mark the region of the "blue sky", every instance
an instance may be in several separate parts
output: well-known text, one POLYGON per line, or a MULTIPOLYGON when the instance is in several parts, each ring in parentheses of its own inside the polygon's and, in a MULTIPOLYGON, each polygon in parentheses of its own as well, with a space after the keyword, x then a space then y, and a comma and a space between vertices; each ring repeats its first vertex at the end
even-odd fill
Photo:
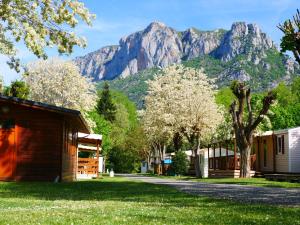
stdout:
MULTIPOLYGON (((85 49, 76 48, 73 54, 66 58, 73 58, 90 52, 98 49, 103 46, 117 44, 120 38, 136 31, 143 29, 152 21, 160 21, 178 30, 184 30, 190 27, 195 27, 201 30, 210 30, 220 28, 230 29, 231 24, 236 21, 245 21, 249 23, 257 23, 278 45, 282 35, 276 26, 296 13, 296 9, 300 7, 300 0, 84 0, 86 5, 97 17, 92 28, 81 23, 76 29, 77 33, 86 37, 88 41, 88 47, 85 49)), ((6 85, 21 76, 15 72, 10 70, 6 65, 6 58, 0 55, 0 73, 4 78, 6 85)), ((20 58, 24 63, 37 59, 34 55, 27 51, 25 46, 18 44, 20 58)), ((55 50, 51 49, 47 51, 50 56, 59 56, 55 50)))

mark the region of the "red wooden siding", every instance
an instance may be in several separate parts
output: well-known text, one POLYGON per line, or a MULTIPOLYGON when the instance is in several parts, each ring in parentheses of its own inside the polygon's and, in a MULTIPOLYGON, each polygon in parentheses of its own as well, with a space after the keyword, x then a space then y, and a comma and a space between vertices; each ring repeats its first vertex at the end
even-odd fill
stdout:
POLYGON ((77 131, 72 128, 69 123, 65 123, 63 127, 64 127, 64 132, 63 139, 64 139, 63 143, 64 143, 62 155, 62 180, 65 181, 71 181, 76 179, 76 170, 77 164, 76 166, 77 154, 77 131))
POLYGON ((35 109, 18 105, 6 103, 5 106, 9 108, 9 112, 5 113, 1 112, 1 107, 4 103, 0 103, 0 120, 9 118, 15 120, 15 128, 9 130, 0 128, 0 180, 25 180, 48 181, 53 181, 58 178, 62 181, 71 181, 75 179, 76 173, 76 160, 77 130, 68 123, 66 117, 58 113, 35 109))
POLYGON ((15 142, 15 133, 14 129, 7 130, 1 129, 0 130, 0 179, 3 180, 7 180, 12 178, 14 169, 14 163, 15 155, 14 155, 16 147, 15 142))

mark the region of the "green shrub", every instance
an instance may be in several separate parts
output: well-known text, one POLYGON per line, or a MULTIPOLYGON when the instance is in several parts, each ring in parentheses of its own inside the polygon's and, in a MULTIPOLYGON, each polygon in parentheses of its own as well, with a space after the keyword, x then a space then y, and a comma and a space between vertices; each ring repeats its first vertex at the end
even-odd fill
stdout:
POLYGON ((184 175, 187 171, 189 163, 188 159, 187 161, 187 156, 184 151, 178 151, 172 158, 172 167, 175 173, 175 174, 180 175, 184 175))

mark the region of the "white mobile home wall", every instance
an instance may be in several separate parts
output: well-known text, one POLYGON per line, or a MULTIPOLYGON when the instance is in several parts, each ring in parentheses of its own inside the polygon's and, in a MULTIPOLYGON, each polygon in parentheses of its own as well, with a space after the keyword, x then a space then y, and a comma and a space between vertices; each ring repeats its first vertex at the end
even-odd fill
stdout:
POLYGON ((288 159, 289 157, 289 172, 292 173, 300 173, 300 127, 296 127, 298 128, 291 129, 290 128, 288 133, 289 137, 289 154, 288 159))

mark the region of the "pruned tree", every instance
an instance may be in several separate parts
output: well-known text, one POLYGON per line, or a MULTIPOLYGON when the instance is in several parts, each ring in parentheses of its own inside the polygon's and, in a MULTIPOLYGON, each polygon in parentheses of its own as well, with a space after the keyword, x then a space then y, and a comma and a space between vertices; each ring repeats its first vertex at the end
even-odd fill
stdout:
POLYGON ((238 100, 234 100, 230 107, 230 112, 232 117, 235 136, 236 142, 240 152, 240 177, 250 177, 250 159, 251 149, 253 142, 253 136, 254 132, 258 125, 262 122, 264 118, 267 114, 270 107, 277 95, 273 92, 270 92, 264 97, 262 107, 258 113, 255 117, 252 107, 251 100, 251 91, 249 87, 244 83, 234 81, 231 86, 233 92, 237 99, 238 100), (245 110, 245 109, 247 109, 247 116, 245 110))
POLYGON ((57 46, 59 53, 71 53, 73 50, 73 46, 77 45, 83 47, 87 44, 84 38, 76 36, 72 29, 76 27, 80 20, 90 25, 92 20, 95 16, 90 13, 83 3, 77 0, 0 0, 0 53, 11 58, 9 65, 17 69, 18 70, 19 64, 19 60, 14 58, 16 54, 15 42, 25 42, 26 47, 38 57, 46 58, 45 48, 50 47, 57 46))
POLYGON ((281 44, 280 44, 282 52, 291 51, 293 54, 296 60, 299 64, 300 66, 300 12, 297 8, 297 12, 296 14, 291 21, 291 19, 286 20, 283 24, 279 24, 278 27, 284 34, 284 35, 281 40, 281 44))

